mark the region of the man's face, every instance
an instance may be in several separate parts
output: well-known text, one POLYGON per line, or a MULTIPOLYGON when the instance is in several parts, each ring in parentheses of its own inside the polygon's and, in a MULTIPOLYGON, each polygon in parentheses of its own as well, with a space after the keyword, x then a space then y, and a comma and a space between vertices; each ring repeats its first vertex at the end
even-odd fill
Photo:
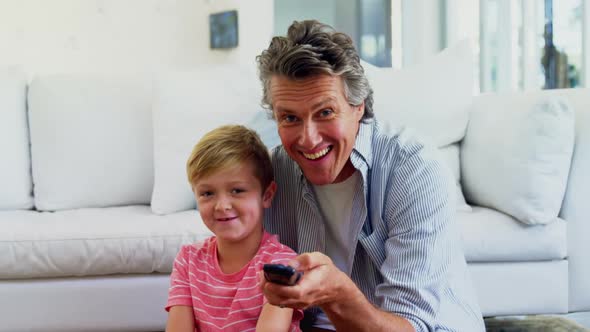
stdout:
POLYGON ((347 100, 342 79, 337 76, 319 75, 302 80, 293 80, 279 76, 275 76, 271 79, 270 90, 273 111, 278 125, 278 132, 284 147, 290 157, 299 165, 307 179, 315 185, 321 185, 341 182, 354 173, 354 168, 349 158, 351 154, 359 127, 359 122, 364 112, 364 104, 357 106, 350 106, 347 100))

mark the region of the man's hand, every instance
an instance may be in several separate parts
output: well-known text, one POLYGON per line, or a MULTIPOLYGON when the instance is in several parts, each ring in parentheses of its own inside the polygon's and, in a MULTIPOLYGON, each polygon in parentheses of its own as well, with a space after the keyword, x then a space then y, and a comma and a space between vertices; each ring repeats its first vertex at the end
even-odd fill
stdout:
POLYGON ((283 286, 266 281, 260 272, 261 287, 269 303, 278 306, 301 309, 305 309, 311 306, 320 306, 338 331, 390 331, 409 332, 414 331, 408 320, 397 315, 379 310, 371 304, 348 276, 337 268, 328 256, 318 252, 301 254, 288 264, 298 270, 304 271, 304 275, 295 286, 283 286))
POLYGON ((288 264, 296 269, 304 272, 303 276, 295 286, 285 286, 267 282, 261 273, 261 287, 269 303, 275 305, 299 309, 303 309, 313 306, 320 306, 324 304, 335 302, 346 301, 347 294, 343 290, 351 286, 346 283, 354 284, 347 276, 336 267, 328 256, 318 252, 305 253, 297 257, 288 264))

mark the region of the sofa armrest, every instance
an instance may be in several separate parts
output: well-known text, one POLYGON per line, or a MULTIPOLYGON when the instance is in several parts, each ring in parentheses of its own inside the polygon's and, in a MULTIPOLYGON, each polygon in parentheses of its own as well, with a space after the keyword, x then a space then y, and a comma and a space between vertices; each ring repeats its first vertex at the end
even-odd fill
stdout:
POLYGON ((583 311, 590 310, 590 263, 590 205, 588 201, 590 194, 590 145, 590 89, 571 89, 552 92, 566 97, 576 112, 576 124, 575 143, 568 183, 564 200, 559 216, 567 221, 569 276, 569 311, 583 311))

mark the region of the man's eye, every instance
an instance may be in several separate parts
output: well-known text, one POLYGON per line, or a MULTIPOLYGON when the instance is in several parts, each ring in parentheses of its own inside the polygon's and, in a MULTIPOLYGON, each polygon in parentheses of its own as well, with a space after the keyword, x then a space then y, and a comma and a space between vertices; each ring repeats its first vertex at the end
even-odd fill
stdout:
POLYGON ((292 123, 296 121, 297 121, 297 117, 293 115, 286 115, 284 116, 283 117, 283 121, 288 123, 292 123))
POLYGON ((323 117, 328 117, 332 115, 334 113, 333 110, 329 109, 325 109, 320 112, 320 116, 323 117))

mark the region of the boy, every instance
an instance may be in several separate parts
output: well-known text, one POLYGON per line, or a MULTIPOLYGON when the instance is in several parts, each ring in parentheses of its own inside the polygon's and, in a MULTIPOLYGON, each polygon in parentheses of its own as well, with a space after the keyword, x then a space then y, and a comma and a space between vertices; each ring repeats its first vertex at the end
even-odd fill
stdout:
POLYGON ((242 126, 232 125, 220 127, 206 134, 195 146, 187 162, 187 173, 203 222, 215 235, 203 243, 183 246, 174 263, 166 309, 169 313, 166 331, 299 331, 299 322, 303 315, 303 311, 277 307, 267 303, 260 289, 258 274, 265 263, 286 263, 297 255, 291 249, 279 243, 276 237, 263 230, 263 209, 269 207, 276 190, 271 162, 267 149, 255 132, 242 126))

